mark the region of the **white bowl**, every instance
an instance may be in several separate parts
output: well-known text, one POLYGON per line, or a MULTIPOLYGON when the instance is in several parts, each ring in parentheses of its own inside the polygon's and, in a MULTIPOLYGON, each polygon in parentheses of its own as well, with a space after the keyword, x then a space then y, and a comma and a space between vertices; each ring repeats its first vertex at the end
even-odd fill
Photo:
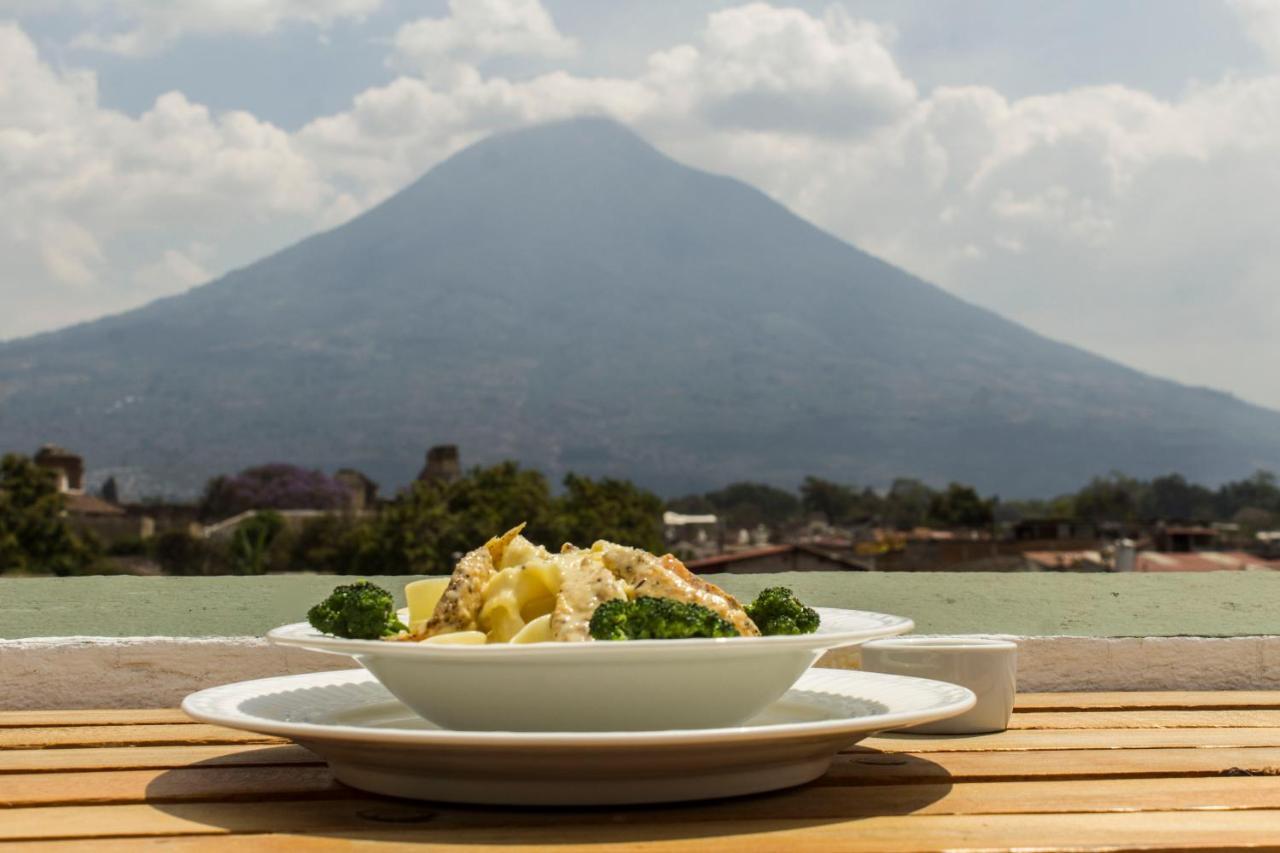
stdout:
POLYGON ((423 717, 447 729, 481 731, 625 731, 702 728, 739 725, 782 696, 826 650, 911 631, 912 620, 892 615, 817 607, 822 624, 815 634, 789 636, 533 644, 443 645, 342 639, 319 633, 304 622, 274 629, 266 636, 274 644, 353 656, 395 696, 423 717))
POLYGON ((1012 713, 1016 691, 1017 644, 1011 641, 977 636, 912 636, 878 640, 866 644, 861 650, 862 667, 865 671, 930 679, 962 686, 972 690, 976 697, 975 706, 964 714, 908 729, 912 732, 928 734, 972 734, 1005 731, 1012 713))

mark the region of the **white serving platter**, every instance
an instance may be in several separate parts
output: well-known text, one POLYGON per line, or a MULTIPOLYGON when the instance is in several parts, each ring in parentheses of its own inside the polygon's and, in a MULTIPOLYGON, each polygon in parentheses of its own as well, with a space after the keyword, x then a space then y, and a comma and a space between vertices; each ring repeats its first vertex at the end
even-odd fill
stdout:
POLYGON ((845 670, 809 669, 786 694, 741 726, 706 729, 600 732, 457 731, 438 728, 399 702, 368 671, 350 670, 290 676, 230 684, 190 695, 182 709, 195 719, 212 724, 290 738, 326 759, 338 780, 353 787, 396 797, 464 803, 538 805, 595 805, 698 800, 767 791, 806 783, 824 774, 836 753, 874 732, 932 721, 968 711, 976 697, 964 687, 922 679, 845 670))

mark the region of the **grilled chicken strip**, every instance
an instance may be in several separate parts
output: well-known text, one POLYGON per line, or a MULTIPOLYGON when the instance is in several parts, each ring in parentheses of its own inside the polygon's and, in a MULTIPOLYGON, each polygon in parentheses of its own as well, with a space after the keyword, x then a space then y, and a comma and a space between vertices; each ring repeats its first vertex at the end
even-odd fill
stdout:
POLYGON ((599 552, 606 567, 617 577, 631 585, 637 597, 648 596, 669 598, 706 607, 730 623, 744 636, 760 636, 759 630, 736 599, 716 586, 691 573, 677 558, 670 554, 660 558, 640 549, 599 541, 593 548, 599 552))
POLYGON ((587 551, 564 551, 557 559, 565 561, 562 571, 562 582, 550 620, 552 639, 556 641, 579 641, 590 640, 589 626, 590 620, 597 607, 607 601, 626 598, 626 585, 606 568, 599 554, 587 551))
POLYGON ((412 639, 424 639, 445 633, 478 630, 477 619, 484 601, 483 595, 485 587, 493 577, 507 547, 520 533, 525 525, 521 524, 499 537, 492 538, 482 547, 466 554, 456 566, 450 582, 437 605, 421 636, 412 639))

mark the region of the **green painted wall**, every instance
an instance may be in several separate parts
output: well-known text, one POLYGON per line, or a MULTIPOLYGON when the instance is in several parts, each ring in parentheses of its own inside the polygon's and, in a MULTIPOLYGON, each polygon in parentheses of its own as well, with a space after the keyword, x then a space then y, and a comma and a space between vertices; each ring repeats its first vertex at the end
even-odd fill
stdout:
MULTIPOLYGON (((921 633, 997 633, 1023 635, 1134 636, 1236 636, 1280 633, 1280 572, 1113 575, 1030 573, 809 573, 713 576, 714 580, 741 598, 749 598, 766 585, 787 584, 809 603, 897 613, 912 617, 921 633)), ((258 636, 275 625, 303 620, 306 609, 336 585, 351 579, 309 575, 282 575, 262 577, 174 578, 101 577, 53 579, 0 578, 0 639, 42 636, 258 636)), ((409 577, 385 577, 372 579, 397 593, 409 577)))

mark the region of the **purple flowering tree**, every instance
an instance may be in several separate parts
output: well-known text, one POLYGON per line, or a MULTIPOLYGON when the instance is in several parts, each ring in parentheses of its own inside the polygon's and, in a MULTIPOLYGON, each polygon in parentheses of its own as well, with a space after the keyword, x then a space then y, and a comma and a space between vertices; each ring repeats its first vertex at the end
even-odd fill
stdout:
POLYGON ((235 476, 219 476, 209 481, 200 503, 200 516, 207 520, 223 519, 250 509, 340 509, 348 501, 345 486, 318 470, 310 470, 284 463, 271 463, 246 469, 235 476))

